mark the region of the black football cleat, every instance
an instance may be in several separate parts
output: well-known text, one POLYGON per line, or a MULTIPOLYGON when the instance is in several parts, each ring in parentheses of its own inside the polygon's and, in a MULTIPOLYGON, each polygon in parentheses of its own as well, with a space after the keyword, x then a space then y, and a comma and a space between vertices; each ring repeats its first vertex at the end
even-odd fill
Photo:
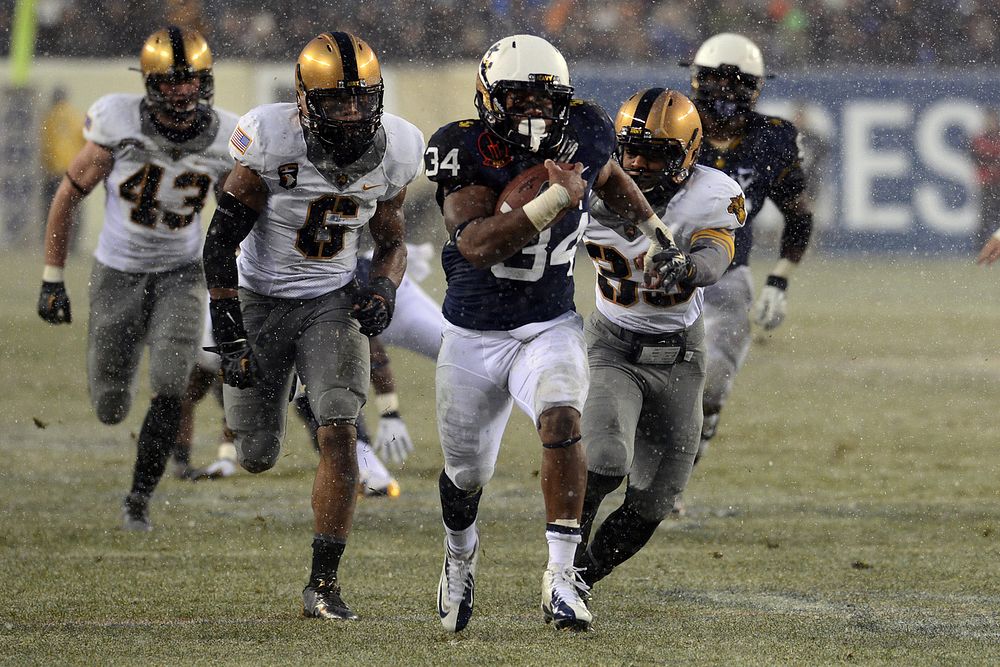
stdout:
POLYGON ((346 620, 355 621, 359 618, 342 599, 340 586, 336 579, 328 581, 322 579, 317 586, 309 585, 303 589, 303 615, 308 618, 318 618, 330 620, 346 620))
POLYGON ((148 532, 152 530, 152 526, 149 519, 148 505, 149 501, 149 497, 136 493, 131 493, 124 499, 123 506, 123 529, 127 531, 142 532, 148 532))

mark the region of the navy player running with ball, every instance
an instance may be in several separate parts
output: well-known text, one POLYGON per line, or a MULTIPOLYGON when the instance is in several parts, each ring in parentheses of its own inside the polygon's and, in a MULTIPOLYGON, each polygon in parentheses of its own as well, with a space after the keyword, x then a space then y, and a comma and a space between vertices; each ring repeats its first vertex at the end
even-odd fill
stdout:
POLYGON ((542 580, 542 612, 558 628, 588 629, 593 618, 580 596, 586 587, 572 563, 581 537, 580 523, 586 479, 586 460, 581 441, 580 418, 589 378, 581 318, 573 304, 573 260, 585 226, 589 192, 594 189, 611 210, 637 225, 651 239, 659 229, 662 241, 653 244, 648 257, 661 254, 660 268, 667 274, 684 266, 684 258, 669 239, 669 232, 612 156, 615 146, 614 128, 605 112, 591 103, 573 100, 567 64, 559 51, 543 39, 525 34, 501 39, 486 52, 479 66, 476 101, 480 118, 447 124, 432 137, 425 155, 426 174, 435 183, 450 239, 442 254, 448 284, 443 309, 446 322, 436 377, 438 427, 446 464, 439 478, 446 552, 438 590, 438 613, 446 630, 461 631, 471 619, 480 543, 476 519, 483 488, 492 476, 506 422, 515 403, 534 421, 542 444, 541 478, 549 558, 542 580), (523 205, 506 212, 494 212, 499 195, 522 171, 544 163, 551 186, 523 205), (555 162, 574 165, 567 170, 555 162))
POLYGON ((718 282, 705 288, 705 322, 708 347, 708 373, 704 397, 704 421, 699 456, 703 456, 710 440, 715 435, 721 411, 732 388, 735 376, 745 361, 751 344, 750 319, 768 331, 782 324, 786 313, 786 293, 790 275, 802 258, 811 235, 813 221, 795 126, 785 120, 753 111, 766 73, 760 49, 744 36, 724 32, 705 41, 697 51, 692 66, 692 98, 701 115, 705 133, 699 163, 721 170, 738 182, 745 192, 747 220, 735 234, 735 256, 728 270, 718 282), (752 243, 752 222, 769 197, 785 217, 779 258, 755 303, 748 259, 752 243))

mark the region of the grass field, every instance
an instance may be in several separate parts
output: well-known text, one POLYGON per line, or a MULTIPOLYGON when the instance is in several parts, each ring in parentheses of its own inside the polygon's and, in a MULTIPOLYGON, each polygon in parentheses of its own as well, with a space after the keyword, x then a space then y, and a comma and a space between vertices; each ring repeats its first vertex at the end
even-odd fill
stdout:
MULTIPOLYGON (((135 410, 121 427, 101 427, 88 406, 84 366, 88 257, 75 257, 67 277, 76 319, 72 327, 49 327, 35 316, 40 257, 3 254, 0 335, 0 591, 0 664, 715 664, 719 665, 914 664, 997 664, 1000 660, 1000 469, 997 407, 1000 396, 1000 272, 978 269, 966 260, 809 259, 793 280, 787 325, 755 344, 708 457, 695 472, 687 495, 692 516, 664 524, 646 549, 599 585, 593 606, 596 630, 585 635, 559 634, 541 622, 538 587, 545 558, 537 440, 521 414, 509 426, 496 477, 486 492, 480 517, 484 542, 475 619, 459 637, 445 634, 436 618, 434 599, 443 546, 435 479, 443 462, 435 436, 432 363, 398 352, 394 354, 407 421, 419 448, 399 473, 402 498, 362 501, 342 571, 346 597, 364 619, 352 625, 300 620, 300 592, 308 573, 311 518, 309 499, 315 460, 302 429, 291 427, 282 460, 269 474, 196 484, 165 478, 152 503, 153 534, 125 534, 118 529, 120 501, 127 488, 147 391, 145 381, 135 410)), ((212 458, 218 409, 207 402, 200 410, 196 463, 212 458)), ((581 264, 579 302, 585 313, 592 309, 592 272, 581 264)))

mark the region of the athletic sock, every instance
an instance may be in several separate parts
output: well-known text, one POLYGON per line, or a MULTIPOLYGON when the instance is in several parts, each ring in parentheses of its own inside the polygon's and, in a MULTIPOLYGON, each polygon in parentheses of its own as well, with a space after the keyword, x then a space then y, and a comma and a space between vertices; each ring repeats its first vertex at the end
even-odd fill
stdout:
POLYGON ((587 554, 591 561, 591 572, 585 575, 585 580, 592 584, 606 576, 616 567, 636 554, 650 539, 660 522, 645 520, 627 506, 622 506, 609 515, 600 527, 588 549, 587 554))
POLYGON ((547 565, 551 568, 562 569, 573 564, 577 546, 582 542, 581 531, 578 521, 573 520, 560 523, 547 523, 545 534, 548 546, 549 557, 547 565), (571 523, 577 525, 562 525, 571 523))
POLYGON ((131 493, 147 497, 151 496, 163 474, 170 454, 174 447, 181 417, 181 402, 178 396, 156 396, 152 400, 139 435, 131 493))
POLYGON ((322 582, 329 582, 336 579, 340 561, 346 548, 346 540, 335 536, 320 534, 316 533, 312 543, 313 554, 312 561, 312 567, 308 586, 317 586, 322 582))

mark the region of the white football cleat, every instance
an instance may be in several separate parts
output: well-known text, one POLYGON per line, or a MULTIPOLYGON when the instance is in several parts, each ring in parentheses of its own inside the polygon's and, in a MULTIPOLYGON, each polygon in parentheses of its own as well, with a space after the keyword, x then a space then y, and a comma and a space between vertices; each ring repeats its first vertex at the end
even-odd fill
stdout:
POLYGON ((579 576, 581 569, 567 565, 562 567, 550 566, 543 575, 541 608, 546 623, 554 622, 556 628, 583 631, 589 630, 593 618, 582 596, 589 592, 589 587, 579 576))
POLYGON ((438 610, 442 625, 448 632, 459 632, 465 628, 473 615, 475 578, 480 550, 478 534, 473 552, 465 559, 454 557, 448 547, 447 536, 445 540, 445 557, 439 582, 437 597, 438 610))
POLYGON ((188 479, 194 481, 206 479, 218 479, 233 476, 236 472, 236 462, 230 459, 224 459, 214 461, 206 466, 189 472, 188 479))
POLYGON ((358 440, 356 446, 359 474, 359 493, 364 496, 373 497, 386 496, 392 498, 399 497, 401 490, 398 483, 372 449, 368 443, 362 440, 358 440))

